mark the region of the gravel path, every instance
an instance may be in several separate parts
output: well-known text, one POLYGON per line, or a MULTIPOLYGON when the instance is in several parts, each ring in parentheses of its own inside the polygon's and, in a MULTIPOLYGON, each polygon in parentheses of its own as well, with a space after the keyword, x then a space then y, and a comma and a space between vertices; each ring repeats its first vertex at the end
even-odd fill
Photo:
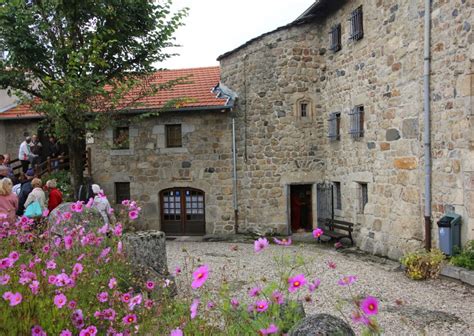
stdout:
POLYGON ((386 335, 474 335, 474 288, 444 279, 431 280, 419 282, 410 280, 399 270, 397 263, 381 260, 371 261, 362 255, 341 253, 334 250, 319 247, 315 244, 297 245, 286 247, 272 245, 260 254, 255 254, 252 244, 213 242, 193 242, 167 241, 168 264, 171 271, 177 266, 183 267, 187 254, 199 258, 199 263, 208 264, 212 272, 208 282, 217 284, 223 277, 236 281, 235 292, 237 297, 243 298, 251 287, 268 279, 275 279, 275 257, 283 255, 294 256, 298 254, 304 256, 309 270, 303 272, 310 279, 319 278, 322 286, 312 295, 313 301, 304 303, 306 314, 328 312, 337 315, 336 311, 324 296, 348 298, 348 291, 337 284, 337 280, 344 275, 356 275, 358 279, 353 288, 356 293, 375 296, 380 300, 378 321, 386 335), (327 265, 328 260, 336 263, 336 269, 330 269, 327 265))

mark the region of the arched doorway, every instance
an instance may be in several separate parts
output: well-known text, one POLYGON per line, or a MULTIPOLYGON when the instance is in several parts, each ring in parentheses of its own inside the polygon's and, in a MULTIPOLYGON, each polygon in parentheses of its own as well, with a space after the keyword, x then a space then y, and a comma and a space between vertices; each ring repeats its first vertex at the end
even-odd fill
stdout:
POLYGON ((190 188, 171 188, 160 191, 161 220, 161 229, 168 235, 205 235, 205 193, 201 190, 190 188))

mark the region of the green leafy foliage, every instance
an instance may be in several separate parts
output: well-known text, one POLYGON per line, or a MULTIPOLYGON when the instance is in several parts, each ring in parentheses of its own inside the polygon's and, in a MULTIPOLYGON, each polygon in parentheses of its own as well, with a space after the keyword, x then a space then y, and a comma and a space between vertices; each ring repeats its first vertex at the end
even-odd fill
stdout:
POLYGON ((401 259, 401 263, 406 267, 405 272, 408 277, 414 280, 422 280, 432 278, 437 278, 440 272, 442 263, 444 261, 445 257, 442 252, 438 249, 433 249, 429 251, 422 250, 407 254, 401 259))
POLYGON ((61 171, 53 172, 47 176, 47 180, 56 180, 58 189, 60 190, 63 196, 63 200, 64 202, 68 202, 73 201, 73 191, 71 183, 70 173, 67 171, 63 170, 61 171))
POLYGON ((470 270, 474 270, 474 240, 469 240, 466 244, 464 248, 456 255, 452 257, 450 261, 453 265, 465 268, 470 270))

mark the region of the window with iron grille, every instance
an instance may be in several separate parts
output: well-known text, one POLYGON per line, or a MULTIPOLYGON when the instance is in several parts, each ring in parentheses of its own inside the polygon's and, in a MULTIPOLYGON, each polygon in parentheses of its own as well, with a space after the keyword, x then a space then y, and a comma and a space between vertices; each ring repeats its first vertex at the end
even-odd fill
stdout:
POLYGON ((175 125, 166 125, 166 147, 171 148, 182 147, 182 132, 180 123, 175 125))
POLYGON ((328 118, 329 127, 328 132, 328 136, 331 141, 335 141, 340 140, 340 112, 333 112, 332 114, 331 112, 329 119, 328 118))
POLYGON ((129 127, 127 126, 121 126, 119 127, 115 127, 113 131, 113 149, 129 149, 130 142, 129 139, 129 127))
POLYGON ((299 106, 300 110, 300 116, 303 117, 307 117, 308 115, 308 103, 306 102, 301 102, 299 106))
POLYGON ((358 40, 362 39, 364 34, 363 29, 363 15, 362 6, 360 6, 351 13, 350 22, 350 39, 355 41, 358 40))
POLYGON ((364 213, 364 209, 366 205, 368 202, 368 184, 366 183, 359 183, 359 213, 363 214, 364 213))
POLYGON ((364 136, 364 107, 361 105, 353 108, 349 114, 350 120, 350 129, 349 133, 353 139, 358 139, 364 136))
POLYGON ((341 42, 341 24, 337 24, 331 28, 330 35, 330 45, 329 49, 335 52, 339 51, 342 47, 341 42))
POLYGON ((115 188, 116 204, 120 204, 124 200, 130 200, 131 196, 130 195, 130 183, 128 182, 116 182, 115 184, 115 188))
POLYGON ((335 200, 334 205, 335 203, 335 209, 340 210, 342 209, 342 200, 341 187, 341 183, 339 182, 333 182, 334 190, 334 196, 335 200))

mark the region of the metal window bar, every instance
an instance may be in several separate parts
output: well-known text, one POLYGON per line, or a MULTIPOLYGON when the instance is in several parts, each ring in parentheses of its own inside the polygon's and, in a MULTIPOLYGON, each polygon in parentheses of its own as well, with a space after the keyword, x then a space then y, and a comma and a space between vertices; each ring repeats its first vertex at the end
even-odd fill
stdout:
POLYGON ((328 137, 331 141, 335 141, 340 139, 340 113, 336 112, 330 114, 330 116, 328 120, 329 125, 328 130, 328 137))
POLYGON ((353 11, 351 14, 350 20, 351 32, 350 39, 355 41, 358 40, 362 39, 363 35, 363 17, 362 6, 353 11))
POLYGON ((339 24, 332 27, 330 33, 330 50, 332 50, 334 52, 341 50, 341 25, 339 24))
POLYGON ((363 135, 364 131, 363 126, 363 120, 364 122, 363 115, 363 106, 358 106, 354 108, 353 108, 349 114, 350 120, 350 129, 349 133, 352 137, 353 139, 357 139, 364 136, 363 135))

